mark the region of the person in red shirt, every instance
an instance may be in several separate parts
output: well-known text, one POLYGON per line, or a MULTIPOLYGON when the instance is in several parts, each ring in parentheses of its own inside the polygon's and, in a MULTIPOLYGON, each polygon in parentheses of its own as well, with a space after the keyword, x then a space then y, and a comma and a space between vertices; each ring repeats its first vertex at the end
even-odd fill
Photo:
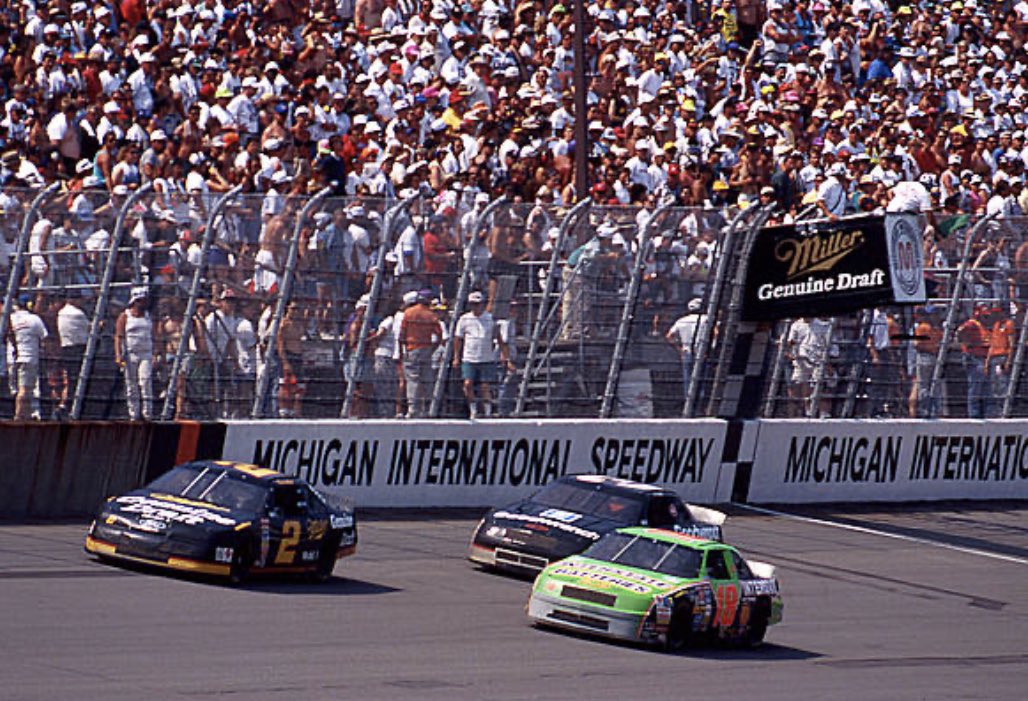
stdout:
POLYGON ((425 257, 424 268, 429 284, 434 288, 443 290, 446 299, 452 299, 455 295, 455 284, 456 280, 454 263, 456 259, 455 243, 445 230, 445 221, 443 217, 436 216, 431 219, 430 224, 423 236, 422 243, 425 257))
POLYGON ((986 418, 990 414, 991 393, 986 374, 986 364, 989 353, 989 336, 985 326, 988 316, 988 307, 978 306, 973 315, 957 328, 957 339, 961 346, 963 357, 963 363, 967 377, 967 417, 977 419, 986 418))

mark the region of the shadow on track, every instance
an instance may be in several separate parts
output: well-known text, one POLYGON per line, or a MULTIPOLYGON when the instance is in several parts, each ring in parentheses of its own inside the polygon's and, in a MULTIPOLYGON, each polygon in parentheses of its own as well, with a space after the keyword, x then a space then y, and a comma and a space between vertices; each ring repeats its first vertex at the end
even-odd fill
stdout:
POLYGON ((728 643, 716 642, 696 645, 680 653, 667 653, 654 646, 629 641, 604 638, 581 632, 543 625, 531 624, 541 634, 548 634, 566 637, 597 645, 609 646, 661 655, 671 659, 699 659, 732 662, 749 661, 772 662, 801 661, 823 658, 823 654, 807 650, 766 642, 756 648, 747 648, 734 646, 728 643))
MULTIPOLYGON (((313 582, 304 574, 255 573, 243 584, 235 586, 221 578, 164 568, 157 565, 100 558, 89 558, 91 562, 110 569, 111 573, 137 574, 208 585, 228 590, 289 595, 326 595, 361 596, 385 594, 402 591, 396 588, 334 575, 327 581, 321 583, 313 582)), ((87 570, 76 575, 99 576, 100 570, 92 571, 87 570)))
POLYGON ((363 596, 387 594, 401 591, 401 589, 350 578, 335 576, 323 583, 313 583, 305 580, 302 575, 288 576, 267 576, 255 575, 250 581, 238 588, 242 591, 287 595, 308 595, 363 596))

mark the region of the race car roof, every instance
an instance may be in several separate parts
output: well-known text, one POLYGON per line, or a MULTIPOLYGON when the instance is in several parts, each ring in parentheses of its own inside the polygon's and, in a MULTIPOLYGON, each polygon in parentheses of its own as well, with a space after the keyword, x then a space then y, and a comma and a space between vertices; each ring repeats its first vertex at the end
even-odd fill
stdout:
POLYGON ((219 460, 202 460, 191 463, 196 466, 215 469, 220 468, 234 471, 240 476, 244 476, 261 483, 268 484, 274 483, 287 484, 295 482, 295 479, 279 472, 248 463, 219 460))
POLYGON ((713 546, 725 546, 721 542, 674 531, 647 527, 631 527, 616 530, 615 532, 635 536, 644 536, 656 540, 701 550, 713 546))
POLYGON ((561 481, 601 487, 613 491, 622 490, 627 492, 652 494, 672 492, 669 489, 655 485, 637 482, 603 475, 587 474, 576 474, 563 477, 561 481))

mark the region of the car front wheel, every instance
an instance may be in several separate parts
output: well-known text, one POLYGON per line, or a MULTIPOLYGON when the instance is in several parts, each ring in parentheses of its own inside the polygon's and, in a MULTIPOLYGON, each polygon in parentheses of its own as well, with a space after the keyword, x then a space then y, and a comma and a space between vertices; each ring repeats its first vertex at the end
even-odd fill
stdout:
POLYGON ((250 547, 244 544, 241 544, 234 549, 229 572, 229 583, 235 586, 241 585, 248 579, 253 561, 253 556, 250 547))

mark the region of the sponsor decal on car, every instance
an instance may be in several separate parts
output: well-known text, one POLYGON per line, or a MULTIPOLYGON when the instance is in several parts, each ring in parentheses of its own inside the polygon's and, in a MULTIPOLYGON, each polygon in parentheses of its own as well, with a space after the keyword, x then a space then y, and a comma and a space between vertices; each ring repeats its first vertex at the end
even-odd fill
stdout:
POLYGON ((141 520, 162 520, 194 525, 209 523, 225 526, 234 526, 236 521, 221 515, 210 509, 157 499, 147 496, 128 495, 117 498, 116 502, 120 505, 123 511, 130 513, 137 513, 141 515, 141 520))
POLYGON ((570 524, 548 518, 523 514, 518 514, 506 511, 499 511, 494 514, 495 519, 506 519, 546 525, 586 538, 594 540, 599 539, 600 535, 594 531, 589 530, 577 527, 570 524))
POLYGON ((234 553, 234 549, 231 547, 216 547, 214 558, 216 562, 223 563, 231 563, 234 553))
POLYGON ((587 579, 593 582, 610 584, 624 589, 642 594, 648 593, 651 589, 668 589, 676 585, 666 581, 629 570, 591 563, 572 562, 567 564, 557 566, 550 575, 562 575, 582 579, 587 579))

